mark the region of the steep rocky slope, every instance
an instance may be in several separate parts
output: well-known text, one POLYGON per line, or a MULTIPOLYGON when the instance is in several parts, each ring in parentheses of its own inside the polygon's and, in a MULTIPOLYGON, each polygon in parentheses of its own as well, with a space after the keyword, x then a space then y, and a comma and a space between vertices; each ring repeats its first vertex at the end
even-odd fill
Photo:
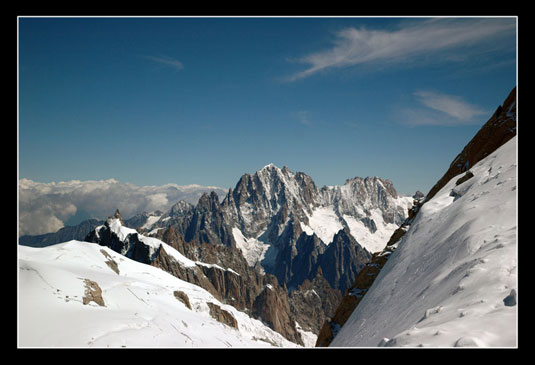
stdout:
POLYGON ((377 277, 374 283, 332 342, 332 346, 366 346, 515 347, 517 343, 517 297, 518 293, 517 270, 518 265, 516 197, 517 191, 516 166, 516 136, 470 168, 471 178, 463 180, 464 174, 455 176, 429 200, 423 205, 408 231, 377 277))
POLYGON ((498 107, 494 113, 462 151, 452 162, 444 175, 430 190, 427 195, 428 200, 432 198, 450 179, 468 170, 478 162, 504 144, 516 135, 516 86, 509 94, 502 105, 498 107))
MULTIPOLYGON (((467 187, 465 183, 474 177, 472 167, 486 157, 492 154, 499 148, 516 135, 516 86, 500 107, 454 160, 445 174, 430 191, 424 200, 416 200, 414 207, 410 209, 406 220, 393 234, 382 252, 374 254, 370 263, 360 272, 342 300, 333 317, 324 322, 318 337, 316 346, 328 346, 332 341, 351 315, 360 308, 359 303, 369 295, 372 285, 389 258, 393 257, 392 253, 404 237, 421 210, 424 203, 432 202, 435 195, 449 183, 467 187)), ((455 188, 447 192, 457 200, 464 194, 455 188)), ((515 160, 515 155, 509 151, 511 159, 515 160)), ((517 179, 515 175, 508 179, 517 179)), ((346 344, 352 342, 346 339, 346 344)), ((395 278, 396 283, 401 279, 395 278)), ((372 346, 378 345, 367 342, 372 346)), ((511 166, 516 167, 514 161, 511 166)), ((346 329, 346 336, 352 336, 347 333, 346 329)), ((422 198, 421 194, 416 198, 422 198)), ((487 212, 481 212, 483 216, 487 212)), ((340 345, 341 342, 333 342, 340 345)), ((483 193, 488 194, 489 190, 483 193)), ((504 218, 506 213, 502 213, 504 218)))

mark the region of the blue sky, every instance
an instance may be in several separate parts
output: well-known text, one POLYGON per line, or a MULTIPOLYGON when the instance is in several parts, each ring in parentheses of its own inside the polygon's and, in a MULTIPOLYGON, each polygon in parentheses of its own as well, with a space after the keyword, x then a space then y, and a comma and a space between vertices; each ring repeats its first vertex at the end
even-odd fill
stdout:
POLYGON ((390 179, 400 193, 426 192, 442 176, 453 159, 498 107, 516 84, 516 18, 341 18, 337 17, 181 18, 19 18, 19 177, 41 182, 113 179, 138 185, 189 184, 233 187, 244 172, 252 173, 270 163, 309 174, 318 186, 343 184, 347 178, 374 175, 390 179))

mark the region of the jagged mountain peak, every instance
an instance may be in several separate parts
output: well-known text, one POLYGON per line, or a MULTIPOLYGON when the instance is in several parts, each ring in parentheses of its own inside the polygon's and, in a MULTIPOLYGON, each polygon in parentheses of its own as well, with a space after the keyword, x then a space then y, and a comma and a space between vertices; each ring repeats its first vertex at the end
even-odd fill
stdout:
POLYGON ((170 209, 171 216, 178 215, 182 215, 186 212, 190 211, 193 207, 193 205, 183 200, 181 200, 173 205, 170 209))
POLYGON ((219 198, 217 194, 213 191, 209 193, 207 192, 203 193, 203 194, 199 200, 198 205, 196 206, 203 208, 211 209, 215 208, 216 210, 219 205, 219 198))
POLYGON ((393 183, 388 179, 380 177, 374 175, 374 176, 359 177, 359 176, 353 177, 355 178, 346 179, 346 184, 356 182, 361 182, 367 184, 377 184, 390 185, 393 183))
MULTIPOLYGON (((304 172, 294 172, 286 165, 281 168, 278 167, 272 163, 270 163, 254 173, 252 176, 257 176, 260 178, 270 178, 274 179, 279 178, 293 180, 297 178, 303 179, 304 175, 310 179, 304 172)), ((288 183, 288 181, 281 181, 284 183, 288 183)))
POLYGON ((121 225, 125 226, 126 224, 125 225, 121 212, 120 214, 120 210, 117 208, 113 215, 110 215, 107 220, 107 222, 110 222, 116 219, 117 219, 120 221, 121 225))
POLYGON ((275 169, 280 170, 280 168, 278 168, 275 164, 271 163, 270 163, 266 165, 261 169, 258 171, 269 170, 275 169))
POLYGON ((116 210, 113 215, 112 217, 120 219, 122 219, 122 216, 119 210, 120 209, 116 209, 116 210))

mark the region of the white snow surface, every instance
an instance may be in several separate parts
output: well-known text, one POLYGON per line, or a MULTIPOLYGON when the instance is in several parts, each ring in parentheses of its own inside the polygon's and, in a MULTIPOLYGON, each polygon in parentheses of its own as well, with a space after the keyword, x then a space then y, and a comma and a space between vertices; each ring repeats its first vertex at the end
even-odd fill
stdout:
POLYGON ((308 225, 301 223, 301 229, 309 235, 314 233, 327 245, 332 242, 334 237, 338 231, 344 228, 343 227, 334 210, 334 206, 329 206, 325 207, 319 207, 314 210, 310 216, 308 216, 309 221, 308 225))
POLYGON ((148 230, 152 228, 152 227, 161 217, 161 215, 152 215, 148 217, 146 223, 140 228, 148 230))
POLYGON ((18 246, 18 347, 143 347, 299 347, 258 321, 228 305, 222 304, 204 289, 181 280, 155 267, 136 262, 98 244, 78 241, 71 241, 43 248, 18 246), (84 305, 82 301, 84 294, 84 278, 94 281, 100 286, 105 306, 99 306, 94 301, 84 305), (217 321, 210 316, 207 302, 212 302, 233 315, 238 323, 239 329, 232 328, 217 321), (192 309, 188 308, 172 294, 176 290, 184 291, 189 298, 192 309), (118 264, 119 275, 106 265, 108 260, 103 251, 118 264))
POLYGON ((254 266, 262 261, 265 257, 266 252, 271 246, 270 244, 262 242, 255 238, 246 238, 241 231, 241 230, 236 227, 232 227, 232 232, 236 245, 241 251, 249 266, 254 266))
POLYGON ((425 203, 411 226, 363 299, 331 343, 331 347, 364 347, 387 346, 418 347, 517 347, 517 305, 506 306, 504 300, 514 289, 518 296, 517 277, 517 183, 516 136, 470 169, 475 176, 456 187, 456 181, 465 174, 454 177, 429 201, 425 203))
MULTIPOLYGON (((394 232, 399 226, 393 223, 386 223, 379 209, 373 209, 371 213, 370 217, 375 223, 377 230, 373 233, 365 226, 363 222, 349 215, 344 214, 343 218, 349 227, 351 235, 356 239, 359 244, 371 253, 379 252, 385 248, 386 244, 394 232)), ((411 203, 407 205, 407 210, 412 204, 412 197, 411 199, 411 203)))

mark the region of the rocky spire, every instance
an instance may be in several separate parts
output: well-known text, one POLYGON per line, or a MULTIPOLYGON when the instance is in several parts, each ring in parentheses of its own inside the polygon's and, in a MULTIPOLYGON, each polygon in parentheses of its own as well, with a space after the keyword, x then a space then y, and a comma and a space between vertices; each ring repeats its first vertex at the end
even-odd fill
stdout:
POLYGON ((119 222, 120 220, 122 226, 126 226, 123 220, 123 218, 121 214, 119 209, 117 208, 114 214, 108 217, 108 221, 110 219, 119 219, 119 222))

